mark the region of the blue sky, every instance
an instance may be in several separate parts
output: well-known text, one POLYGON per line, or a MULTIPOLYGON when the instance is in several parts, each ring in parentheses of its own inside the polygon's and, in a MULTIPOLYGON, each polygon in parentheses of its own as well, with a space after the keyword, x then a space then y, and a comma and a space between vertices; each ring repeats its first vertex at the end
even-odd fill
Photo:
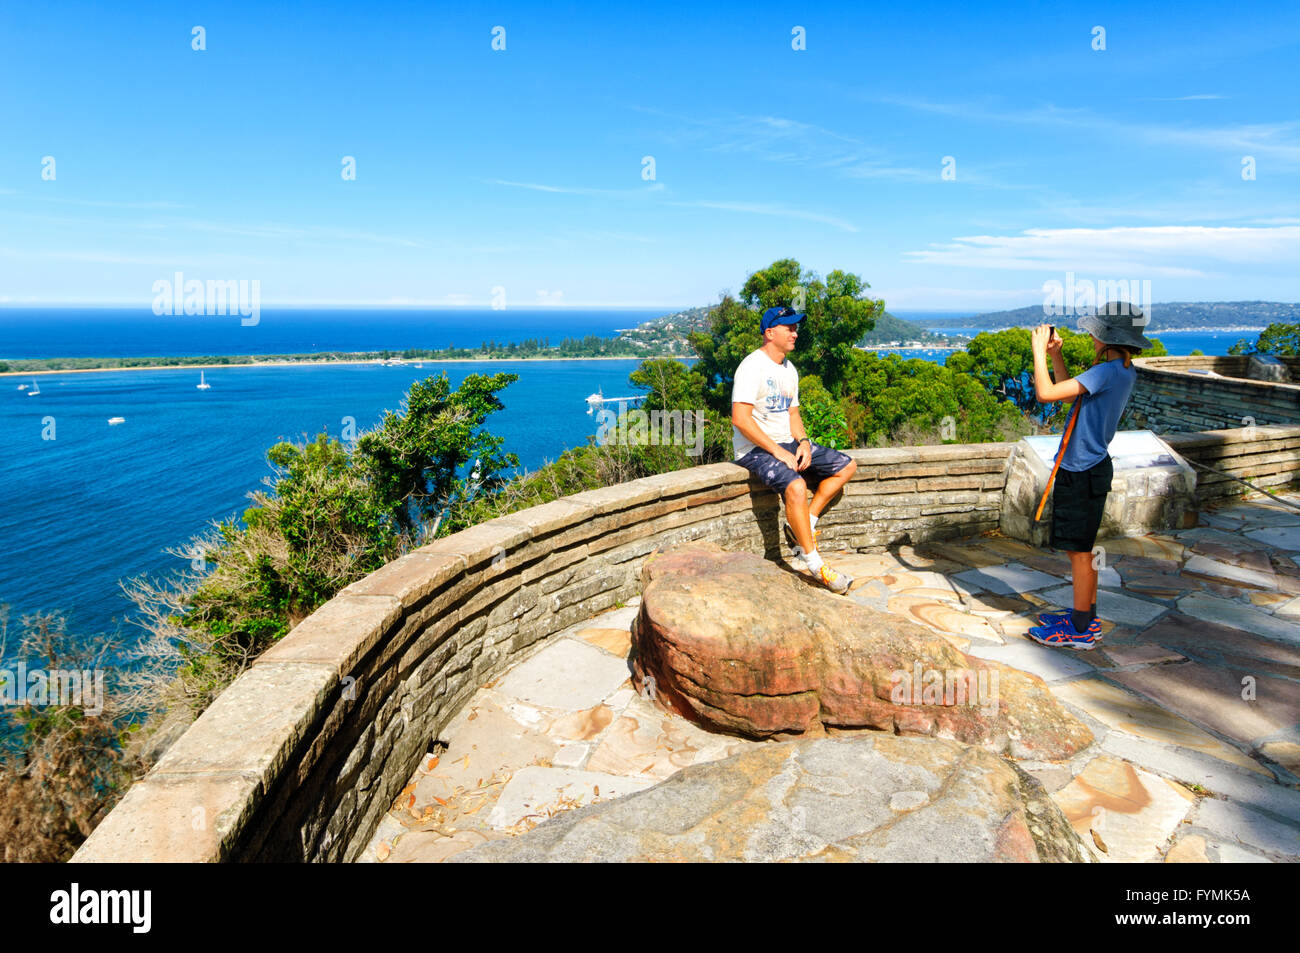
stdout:
POLYGON ((0 9, 0 303, 148 304, 159 278, 258 279, 263 304, 486 304, 499 286, 510 304, 673 306, 709 303, 776 258, 793 257, 821 273, 837 268, 859 273, 892 309, 990 310, 1040 303, 1044 281, 1150 279, 1153 300, 1300 300, 1300 112, 1295 64, 1300 58, 1300 8, 1209 4, 1024 4, 1015 6, 727 4, 700 11, 660 5, 262 4, 12 4, 0 9), (343 156, 356 157, 356 181, 341 178, 343 156), (506 50, 492 51, 492 29, 505 26, 506 50), (193 26, 205 27, 206 50, 191 49, 193 26), (794 27, 806 29, 806 50, 791 49, 794 27), (1244 156, 1254 157, 1256 179, 1242 180, 1244 156), (654 156, 655 180, 643 179, 643 156, 654 156), (1095 26, 1105 27, 1105 51, 1093 50, 1095 26), (941 178, 945 155, 955 159, 955 179, 941 178), (55 179, 42 179, 44 156, 54 157, 55 179))

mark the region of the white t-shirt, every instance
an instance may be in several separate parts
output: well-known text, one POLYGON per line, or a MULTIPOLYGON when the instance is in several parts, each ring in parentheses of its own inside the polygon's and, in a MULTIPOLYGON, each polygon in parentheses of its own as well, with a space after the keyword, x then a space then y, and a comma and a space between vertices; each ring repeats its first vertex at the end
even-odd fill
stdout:
MULTIPOLYGON (((789 408, 799 406, 798 391, 798 375, 794 366, 788 359, 779 364, 772 361, 761 348, 747 356, 736 369, 733 382, 732 402, 753 404, 753 419, 762 431, 779 444, 791 442, 793 438, 790 428, 789 408)), ((739 459, 755 447, 733 424, 733 447, 735 459, 739 459)))

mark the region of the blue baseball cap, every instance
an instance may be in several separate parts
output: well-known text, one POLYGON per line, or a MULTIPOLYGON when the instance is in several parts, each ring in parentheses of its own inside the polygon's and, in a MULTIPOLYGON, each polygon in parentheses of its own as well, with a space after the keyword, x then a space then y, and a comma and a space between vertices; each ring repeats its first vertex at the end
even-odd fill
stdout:
POLYGON ((805 317, 805 313, 796 313, 790 306, 777 306, 768 309, 763 313, 760 325, 761 332, 778 325, 791 325, 800 323, 805 317))

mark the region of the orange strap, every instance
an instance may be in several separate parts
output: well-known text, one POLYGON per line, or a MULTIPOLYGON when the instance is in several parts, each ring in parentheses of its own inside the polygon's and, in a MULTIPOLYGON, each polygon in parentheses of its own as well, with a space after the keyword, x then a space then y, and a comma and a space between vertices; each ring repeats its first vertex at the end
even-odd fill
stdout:
POLYGON ((1041 520, 1042 513, 1051 490, 1057 472, 1069 441, 1078 416, 1077 412, 1082 402, 1084 395, 1081 393, 1072 404, 1070 416, 1059 447, 1055 462, 1034 518, 1034 522, 1041 520))

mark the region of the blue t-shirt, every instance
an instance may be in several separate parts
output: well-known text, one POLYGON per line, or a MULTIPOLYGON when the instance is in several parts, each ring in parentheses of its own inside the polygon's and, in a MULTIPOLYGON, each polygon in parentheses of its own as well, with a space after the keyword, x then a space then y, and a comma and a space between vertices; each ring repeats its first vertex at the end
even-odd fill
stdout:
POLYGON ((1122 357, 1088 368, 1076 378, 1088 393, 1075 399, 1082 402, 1070 441, 1060 464, 1061 468, 1075 472, 1085 471, 1104 460, 1108 454, 1107 448, 1115 433, 1121 416, 1132 392, 1137 377, 1135 367, 1124 368, 1122 357))

